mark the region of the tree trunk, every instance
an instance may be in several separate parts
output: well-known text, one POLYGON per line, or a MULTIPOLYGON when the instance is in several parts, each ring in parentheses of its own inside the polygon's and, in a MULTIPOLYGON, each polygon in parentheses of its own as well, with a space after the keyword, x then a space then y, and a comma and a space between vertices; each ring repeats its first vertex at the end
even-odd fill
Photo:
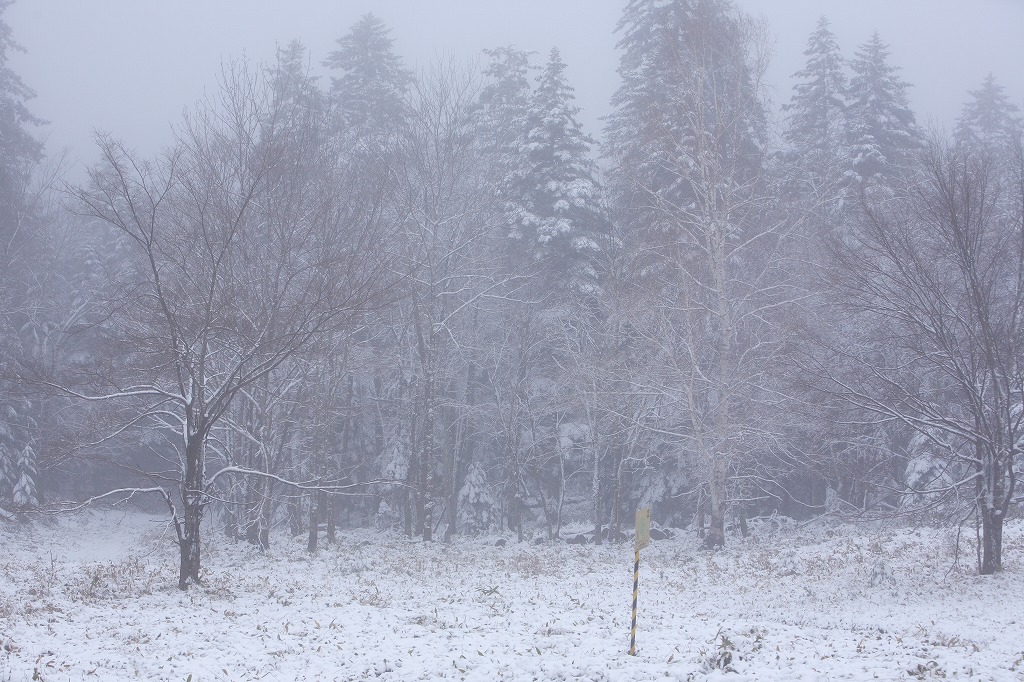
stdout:
POLYGON ((710 507, 710 522, 705 544, 708 549, 723 547, 725 542, 725 519, 727 507, 727 464, 723 455, 718 453, 712 465, 711 478, 709 482, 710 497, 709 501, 710 507))
POLYGON ((317 550, 319 533, 318 529, 319 521, 319 510, 320 506, 319 502, 320 492, 314 491, 309 496, 309 514, 308 518, 309 526, 307 545, 307 552, 313 552, 317 550))
POLYGON ((327 495, 325 500, 326 532, 326 538, 329 544, 334 544, 336 541, 336 518, 337 514, 336 499, 335 495, 327 495))
POLYGON ((622 535, 621 529, 622 517, 621 510, 622 502, 621 498, 622 484, 622 480, 623 458, 620 453, 616 458, 618 461, 615 467, 615 474, 612 480, 613 488, 613 504, 610 522, 610 528, 609 535, 613 543, 618 543, 622 535))
POLYGON ((418 432, 418 413, 413 399, 413 413, 410 420, 409 443, 409 463, 407 471, 407 478, 408 486, 404 492, 404 516, 406 536, 411 539, 416 533, 421 516, 420 504, 422 497, 419 487, 419 480, 420 456, 417 442, 418 432))
POLYGON ((272 479, 265 479, 259 484, 262 489, 262 498, 258 510, 258 545, 263 552, 269 549, 269 532, 273 507, 274 486, 272 479))
POLYGON ((189 427, 185 449, 186 468, 185 476, 181 490, 183 505, 183 513, 179 541, 180 560, 179 575, 179 588, 186 591, 190 584, 200 584, 201 558, 201 524, 204 506, 205 462, 205 439, 202 430, 189 427))
POLYGON ((287 507, 287 511, 289 523, 289 529, 292 537, 296 537, 302 534, 304 529, 302 503, 302 498, 297 494, 290 494, 288 500, 287 507))
POLYGON ((514 502, 515 516, 517 535, 517 540, 520 544, 524 541, 523 520, 523 502, 521 492, 518 487, 514 497, 514 502))
POLYGON ((555 539, 559 537, 561 528, 565 501, 566 486, 565 473, 565 461, 564 454, 560 449, 558 454, 559 462, 559 485, 556 515, 556 523, 554 532, 551 539, 555 539))
POLYGON ((412 446, 414 450, 418 450, 416 474, 416 502, 415 515, 416 523, 415 534, 421 536, 424 540, 428 540, 430 524, 427 518, 428 511, 427 507, 429 482, 429 465, 427 461, 427 454, 430 448, 427 441, 431 437, 432 425, 430 421, 430 377, 424 377, 424 411, 422 428, 422 438, 423 442, 420 447, 414 442, 412 446))
POLYGON ((434 505, 433 494, 433 476, 434 448, 436 409, 434 403, 433 373, 428 370, 425 374, 425 399, 426 407, 423 426, 423 447, 420 466, 421 475, 420 482, 420 531, 424 542, 432 542, 434 505))
POLYGON ((239 511, 237 486, 235 482, 231 482, 226 493, 226 498, 224 522, 224 533, 226 537, 234 542, 238 540, 239 532, 239 526, 238 517, 239 511))
POLYGON ((982 545, 981 560, 978 572, 982 575, 992 575, 1002 569, 1001 560, 1003 517, 996 511, 982 505, 981 509, 982 521, 982 532, 981 541, 982 545))
POLYGON ((467 367, 465 413, 462 419, 461 437, 458 446, 458 452, 452 456, 452 477, 449 491, 448 514, 448 526, 445 537, 447 543, 456 532, 458 519, 458 499, 460 476, 460 468, 465 466, 472 461, 474 447, 473 418, 472 414, 475 406, 476 386, 476 362, 470 361, 467 367))

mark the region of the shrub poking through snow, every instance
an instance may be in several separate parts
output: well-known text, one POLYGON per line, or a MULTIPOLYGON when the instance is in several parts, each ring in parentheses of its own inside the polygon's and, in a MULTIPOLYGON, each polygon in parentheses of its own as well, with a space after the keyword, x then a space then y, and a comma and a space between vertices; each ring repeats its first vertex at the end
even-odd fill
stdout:
POLYGON ((872 587, 878 587, 888 585, 894 585, 896 582, 895 577, 891 568, 884 558, 881 557, 874 562, 870 579, 870 583, 872 587))
POLYGON ((800 575, 804 572, 802 563, 798 557, 796 551, 792 549, 787 549, 781 553, 778 563, 778 569, 782 575, 800 575))
POLYGON ((704 665, 708 672, 712 670, 720 670, 724 672, 735 672, 732 666, 734 654, 736 650, 736 646, 728 634, 719 630, 713 641, 714 649, 709 655, 705 656, 704 665))
POLYGON ((494 511, 497 506, 497 501, 491 490, 486 477, 486 472, 479 462, 474 462, 470 467, 466 480, 459 493, 458 513, 460 526, 469 534, 476 534, 488 531, 494 522, 494 511))
POLYGON ((402 522, 397 513, 395 513, 385 500, 382 499, 374 518, 375 527, 379 530, 388 530, 396 527, 402 522))

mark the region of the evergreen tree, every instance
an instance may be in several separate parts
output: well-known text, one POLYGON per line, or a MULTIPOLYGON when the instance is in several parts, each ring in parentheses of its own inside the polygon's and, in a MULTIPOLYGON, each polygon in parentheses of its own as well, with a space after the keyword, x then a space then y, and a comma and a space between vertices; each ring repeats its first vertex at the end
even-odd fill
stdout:
POLYGON ((8 66, 9 52, 21 50, 20 46, 13 40, 11 28, 2 18, 4 12, 11 5, 11 0, 0 0, 0 218, 2 233, 6 236, 17 229, 18 200, 21 195, 22 187, 35 165, 43 158, 43 148, 41 142, 33 137, 29 131, 31 127, 40 125, 44 122, 32 114, 25 103, 36 95, 8 66))
POLYGON ((529 77, 531 53, 511 46, 503 46, 497 48, 483 50, 490 60, 483 74, 489 80, 479 95, 482 118, 492 127, 491 132, 500 137, 503 133, 512 137, 517 136, 523 126, 530 105, 531 91, 529 77))
POLYGON ((600 189, 595 179, 596 167, 589 154, 594 140, 584 133, 578 118, 579 107, 574 104, 573 90, 565 78, 565 65, 557 49, 552 49, 547 65, 538 79, 531 105, 526 114, 525 131, 519 142, 518 156, 525 161, 517 171, 520 175, 512 182, 523 189, 521 204, 512 207, 510 236, 520 243, 520 248, 527 258, 544 263, 556 290, 568 289, 593 295, 597 286, 593 260, 607 245, 607 228, 601 209, 600 189))
POLYGON ((989 73, 979 89, 970 91, 971 99, 964 105, 961 115, 957 120, 954 135, 957 142, 963 144, 975 143, 989 151, 1001 152, 1012 148, 1018 144, 1022 131, 1022 121, 1019 108, 1009 100, 1002 86, 997 83, 993 75, 989 73))
POLYGON ((300 40, 292 40, 284 47, 277 46, 276 63, 268 70, 272 85, 272 91, 275 98, 290 105, 288 113, 293 116, 299 116, 304 111, 321 111, 323 96, 317 85, 317 77, 310 73, 308 66, 308 51, 300 40))
POLYGON ((16 507, 26 507, 38 505, 41 500, 38 492, 37 481, 38 475, 36 469, 35 454, 31 445, 26 445, 20 455, 18 466, 19 472, 19 479, 13 491, 13 502, 16 507))
POLYGON ((17 445, 20 439, 16 434, 14 423, 18 415, 10 405, 5 406, 3 418, 0 422, 0 505, 13 499, 13 492, 19 479, 18 461, 19 453, 17 445))
POLYGON ((338 49, 330 53, 323 65, 341 74, 332 77, 331 95, 336 111, 336 121, 340 128, 358 135, 371 131, 380 132, 392 131, 402 121, 405 111, 405 98, 414 77, 403 65, 401 58, 394 53, 390 31, 382 20, 372 14, 366 14, 354 25, 346 35, 337 40, 338 49))
POLYGON ((510 229, 508 235, 512 240, 521 236, 518 226, 522 209, 527 200, 529 169, 524 146, 532 95, 529 79, 530 53, 511 46, 483 50, 490 60, 483 73, 487 80, 479 95, 475 114, 480 132, 482 152, 490 158, 491 181, 495 186, 496 195, 510 229))
POLYGON ((605 154, 617 170, 613 175, 616 204, 629 209, 628 222, 661 232, 673 230, 666 222, 666 201, 678 207, 690 204, 701 191, 693 187, 696 166, 712 157, 741 183, 760 172, 766 133, 766 111, 754 83, 758 74, 745 43, 752 38, 753 28, 748 18, 739 16, 731 0, 630 0, 616 29, 623 35, 617 46, 622 50, 619 71, 622 83, 611 100, 616 110, 608 117, 605 154), (728 126, 715 131, 705 124, 728 126))
POLYGON ((843 70, 843 60, 827 19, 822 16, 808 41, 808 46, 804 53, 807 59, 804 69, 793 75, 800 80, 794 87, 793 95, 789 103, 782 107, 787 114, 787 126, 783 137, 790 146, 791 159, 812 176, 810 181, 816 184, 842 171, 846 145, 846 80, 843 70))
POLYGON ((909 107, 907 92, 910 84, 900 79, 900 69, 889 64, 889 49, 876 32, 869 41, 861 46, 850 64, 853 75, 849 82, 850 157, 851 169, 855 179, 865 181, 877 176, 890 177, 902 165, 909 161, 915 150, 920 147, 920 135, 914 114, 909 107))
MULTIPOLYGON (((44 122, 31 113, 25 103, 35 95, 9 67, 9 53, 22 49, 13 40, 11 28, 1 17, 11 3, 7 0, 0 0, 0 331, 0 371, 9 376, 13 357, 20 352, 19 332, 25 328, 28 321, 25 314, 29 292, 28 279, 25 275, 37 216, 33 206, 29 206, 27 186, 33 171, 43 156, 43 146, 29 131, 44 122)), ((10 498, 18 484, 18 460, 28 440, 29 432, 25 425, 32 423, 28 413, 31 404, 21 396, 22 387, 10 381, 0 381, 0 501, 10 498)))

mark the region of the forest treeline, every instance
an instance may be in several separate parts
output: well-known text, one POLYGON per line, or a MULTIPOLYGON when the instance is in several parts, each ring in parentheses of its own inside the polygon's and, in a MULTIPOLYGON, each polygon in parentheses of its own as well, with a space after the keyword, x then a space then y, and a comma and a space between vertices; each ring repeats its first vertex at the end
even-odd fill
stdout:
POLYGON ((298 40, 278 49, 274 63, 229 62, 216 90, 175 124, 174 143, 154 159, 140 155, 114 134, 98 136, 98 159, 82 186, 67 186, 44 156, 28 88, 8 66, 12 31, 0 22, 0 191, 2 239, 0 369, 0 507, 5 517, 36 506, 150 495, 170 512, 181 553, 180 587, 199 581, 203 532, 268 547, 276 524, 307 536, 310 550, 345 526, 375 524, 427 540, 501 531, 553 540, 568 521, 591 524, 595 541, 622 539, 639 506, 664 525, 691 526, 712 549, 757 515, 901 514, 976 528, 980 572, 1000 569, 1002 521, 1015 510, 1024 400, 1024 162, 1020 112, 991 75, 969 94, 952 133, 923 129, 908 103, 908 85, 877 33, 846 57, 823 17, 810 38, 788 102, 776 114, 765 94, 768 29, 725 0, 629 0, 619 21, 620 81, 599 142, 584 132, 561 54, 536 55, 508 45, 485 51, 479 67, 442 59, 418 75, 404 65, 382 20, 368 14, 351 27, 319 66, 298 40))

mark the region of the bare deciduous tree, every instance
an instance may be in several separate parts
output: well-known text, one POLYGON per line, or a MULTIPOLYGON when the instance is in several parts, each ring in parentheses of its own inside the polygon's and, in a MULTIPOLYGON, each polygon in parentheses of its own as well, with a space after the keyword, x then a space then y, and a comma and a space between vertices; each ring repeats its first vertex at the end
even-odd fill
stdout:
POLYGON ((476 125, 472 110, 478 87, 472 69, 441 62, 415 84, 400 144, 399 195, 404 222, 400 242, 406 269, 411 272, 403 316, 406 326, 401 332, 415 379, 415 405, 409 430, 412 436, 409 471, 410 483, 416 487, 416 532, 426 540, 432 539, 435 505, 440 497, 449 507, 449 522, 453 521, 458 488, 455 479, 461 445, 445 439, 445 434, 459 433, 455 423, 445 423, 442 408, 446 393, 466 367, 467 328, 473 325, 473 311, 486 294, 498 289, 487 263, 492 225, 490 209, 492 202, 486 184, 482 157, 474 146, 476 125), (442 496, 440 470, 447 472, 442 496), (440 452, 447 452, 448 461, 440 462, 440 452))
POLYGON ((381 266, 375 197, 346 191, 354 184, 339 171, 325 112, 292 97, 282 97, 263 74, 236 63, 225 71, 218 93, 187 116, 176 132, 176 143, 160 161, 143 161, 119 142, 101 136, 102 163, 91 172, 89 187, 77 192, 81 212, 115 227, 128 245, 123 273, 109 313, 122 356, 104 391, 80 397, 133 399, 140 407, 132 423, 179 433, 180 513, 167 493, 180 550, 179 587, 200 581, 200 527, 215 477, 245 471, 231 466, 211 475, 207 471, 207 446, 213 427, 224 417, 235 397, 322 335, 337 328, 379 296, 389 268, 381 266))
POLYGON ((985 575, 1001 569, 1003 524, 1015 496, 1018 454, 1024 433, 1024 189, 1021 185, 1019 143, 1017 171, 999 172, 1000 165, 982 151, 935 138, 923 154, 919 170, 900 189, 867 196, 864 220, 839 249, 840 291, 855 322, 848 329, 855 332, 837 347, 844 362, 860 371, 841 376, 833 370, 830 377, 847 401, 914 430, 941 464, 911 492, 936 496, 961 496, 970 500, 979 533, 978 570, 985 575))

